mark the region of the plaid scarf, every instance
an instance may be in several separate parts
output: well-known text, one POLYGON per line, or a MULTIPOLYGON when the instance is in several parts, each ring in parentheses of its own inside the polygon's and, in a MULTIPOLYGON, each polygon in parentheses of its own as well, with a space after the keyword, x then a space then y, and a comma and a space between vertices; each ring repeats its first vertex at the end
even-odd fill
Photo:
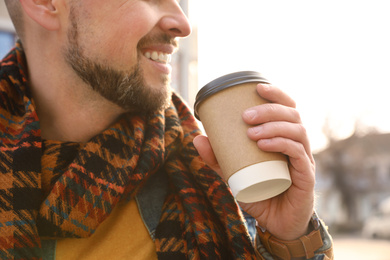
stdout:
POLYGON ((124 197, 134 197, 146 181, 160 170, 165 170, 169 179, 169 191, 164 203, 161 219, 156 231, 156 250, 159 259, 255 259, 255 253, 243 221, 239 208, 226 185, 217 175, 203 163, 192 143, 193 138, 200 133, 193 116, 181 99, 174 94, 170 108, 158 112, 152 117, 147 119, 142 117, 126 114, 111 127, 81 146, 76 155, 59 174, 53 166, 53 175, 57 176, 48 195, 42 192, 41 167, 42 145, 39 122, 27 84, 26 63, 22 47, 19 43, 0 64, 0 243, 0 259, 41 259, 41 237, 68 237, 80 238, 90 236, 108 216, 119 200, 124 197))

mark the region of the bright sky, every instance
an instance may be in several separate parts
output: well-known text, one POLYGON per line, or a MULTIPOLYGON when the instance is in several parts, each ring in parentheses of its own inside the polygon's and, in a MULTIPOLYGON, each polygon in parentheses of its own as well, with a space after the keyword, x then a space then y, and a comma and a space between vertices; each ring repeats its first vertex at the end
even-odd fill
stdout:
POLYGON ((313 150, 320 150, 327 144, 322 132, 322 127, 327 117, 331 120, 333 127, 343 139, 350 135, 357 118, 367 125, 375 127, 384 132, 390 131, 390 43, 390 29, 389 0, 293 0, 190 0, 190 19, 198 26, 199 42, 199 86, 201 87, 214 78, 230 72, 242 70, 252 70, 259 71, 275 85, 281 88, 296 100, 297 104, 311 141, 313 150))

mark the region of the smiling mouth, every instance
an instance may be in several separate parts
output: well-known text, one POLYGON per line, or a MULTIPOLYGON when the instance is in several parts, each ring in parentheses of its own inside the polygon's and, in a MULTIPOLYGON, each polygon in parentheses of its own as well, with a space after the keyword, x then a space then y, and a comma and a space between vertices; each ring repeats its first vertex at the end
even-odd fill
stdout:
POLYGON ((165 64, 169 63, 171 60, 172 55, 168 53, 154 51, 150 52, 148 51, 144 53, 144 56, 149 59, 154 61, 157 62, 165 64))

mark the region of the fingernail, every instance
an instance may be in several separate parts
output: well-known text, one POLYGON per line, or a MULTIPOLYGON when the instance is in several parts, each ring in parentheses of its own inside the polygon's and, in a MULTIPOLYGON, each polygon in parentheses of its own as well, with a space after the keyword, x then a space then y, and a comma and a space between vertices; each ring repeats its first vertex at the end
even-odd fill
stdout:
POLYGON ((252 134, 256 136, 261 133, 262 133, 263 129, 262 126, 257 126, 255 127, 249 128, 249 130, 252 134))
POLYGON ((259 141, 258 139, 258 144, 261 144, 266 145, 272 142, 271 141, 270 139, 260 139, 259 141))
POLYGON ((253 119, 256 115, 256 111, 254 110, 247 110, 244 112, 244 116, 248 119, 253 119))
POLYGON ((197 139, 198 136, 197 136, 193 139, 193 143, 195 147, 197 146, 196 143, 198 142, 197 139))
POLYGON ((272 87, 271 86, 270 84, 261 84, 261 86, 262 86, 264 90, 268 90, 272 87))

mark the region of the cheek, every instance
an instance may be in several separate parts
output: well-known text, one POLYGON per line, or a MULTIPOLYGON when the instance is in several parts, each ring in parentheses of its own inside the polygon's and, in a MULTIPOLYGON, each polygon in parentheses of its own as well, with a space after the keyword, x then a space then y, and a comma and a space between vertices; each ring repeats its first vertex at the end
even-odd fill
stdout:
POLYGON ((158 23, 159 18, 158 9, 147 1, 131 0, 85 0, 81 3, 82 8, 78 9, 80 16, 78 17, 80 21, 79 42, 80 46, 84 49, 86 56, 98 62, 112 66, 119 69, 124 69, 134 65, 137 61, 138 53, 137 46, 140 40, 152 31, 158 23))
POLYGON ((126 16, 118 14, 113 17, 113 19, 105 19, 104 25, 95 27, 96 28, 95 35, 90 35, 94 40, 95 47, 100 46, 100 52, 105 54, 105 59, 111 60, 114 59, 116 63, 122 63, 127 65, 129 61, 136 61, 138 52, 137 47, 139 41, 153 29, 153 19, 149 19, 144 16, 128 13, 126 16))

